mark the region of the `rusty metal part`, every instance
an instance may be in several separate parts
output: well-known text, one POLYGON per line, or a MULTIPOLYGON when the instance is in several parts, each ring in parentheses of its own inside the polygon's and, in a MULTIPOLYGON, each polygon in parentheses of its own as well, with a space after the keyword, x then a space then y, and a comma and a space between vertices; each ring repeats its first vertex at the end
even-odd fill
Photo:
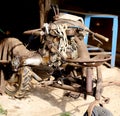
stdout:
POLYGON ((98 38, 107 42, 109 41, 109 38, 106 37, 100 34, 92 32, 90 29, 87 29, 85 30, 94 35, 94 37, 98 38))
POLYGON ((94 100, 96 101, 91 102, 87 110, 88 114, 88 116, 92 116, 92 112, 94 107, 99 104, 99 100, 94 100))
MULTIPOLYGON (((1 69, 0 72, 0 94, 4 94, 5 90, 5 82, 6 84, 4 77, 3 71, 1 69)), ((0 60, 0 64, 4 65, 5 64, 9 64, 11 62, 7 60, 0 60)))
MULTIPOLYGON (((75 37, 75 40, 78 45, 78 54, 79 58, 75 59, 66 59, 66 61, 71 62, 83 64, 81 65, 87 67, 93 67, 91 66, 95 67, 93 66, 98 66, 107 61, 111 59, 111 56, 107 53, 103 52, 103 55, 102 53, 97 55, 98 56, 96 56, 92 58, 90 58, 90 55, 85 44, 84 44, 83 40, 81 40, 77 37, 75 37)), ((91 55, 96 55, 96 53, 95 53, 91 55)))
POLYGON ((97 68, 97 78, 96 89, 95 98, 96 100, 100 100, 102 89, 102 78, 101 69, 99 65, 97 68))
POLYGON ((40 35, 44 35, 44 33, 40 28, 38 29, 28 30, 23 32, 23 34, 30 35, 35 35, 39 36, 40 35))
POLYGON ((6 60, 0 60, 1 65, 2 64, 7 64, 11 62, 7 60, 6 60))
POLYGON ((42 81, 42 78, 35 73, 30 69, 27 67, 25 67, 25 72, 27 69, 28 74, 33 77, 33 78, 39 82, 42 81))
POLYGON ((93 56, 98 55, 109 55, 109 57, 111 53, 110 52, 106 52, 102 51, 104 52, 91 52, 88 54, 92 56, 93 54, 93 56))
POLYGON ((86 72, 87 70, 86 83, 86 91, 87 93, 91 93, 92 91, 92 80, 93 72, 91 67, 87 67, 86 72))
POLYGON ((53 80, 48 80, 50 81, 43 81, 39 84, 43 87, 50 86, 53 84, 53 80))
POLYGON ((0 94, 2 94, 2 96, 5 92, 5 83, 6 83, 4 79, 4 75, 2 69, 0 72, 0 94))
POLYGON ((84 40, 80 40, 80 37, 79 39, 76 35, 75 38, 75 40, 77 44, 78 48, 78 55, 79 59, 84 59, 89 60, 90 58, 89 53, 85 44, 84 45, 84 40))
POLYGON ((110 98, 106 97, 102 95, 101 97, 103 98, 102 101, 103 102, 99 105, 104 106, 102 105, 107 103, 107 105, 110 101, 110 98))
MULTIPOLYGON (((55 82, 52 82, 54 83, 50 85, 50 86, 61 89, 66 90, 67 90, 79 93, 84 94, 86 94, 86 93, 86 91, 84 87, 74 87, 70 85, 60 84, 59 84, 55 82)), ((89 95, 93 96, 93 92, 89 93, 87 93, 89 95)))
POLYGON ((109 57, 103 56, 106 58, 100 59, 98 58, 94 59, 92 58, 87 60, 85 59, 79 59, 81 58, 75 59, 66 59, 67 62, 79 63, 80 64, 84 67, 95 67, 101 65, 105 62, 111 59, 111 57, 109 57))
POLYGON ((69 90, 75 92, 80 92, 81 94, 82 90, 79 88, 77 88, 67 85, 55 83, 54 83, 50 86, 54 87, 66 90, 69 90))
POLYGON ((100 104, 100 100, 102 89, 102 76, 100 66, 98 66, 97 68, 96 66, 97 72, 97 77, 96 90, 95 97, 95 101, 92 102, 89 106, 87 110, 88 114, 88 116, 91 116, 92 114, 93 109, 96 105, 100 104))
POLYGON ((110 41, 108 40, 110 39, 100 34, 96 33, 95 33, 83 25, 79 25, 81 26, 78 25, 74 28, 78 28, 79 29, 90 33, 94 39, 95 39, 99 42, 101 43, 101 41, 96 39, 97 38, 105 41, 106 42, 110 41))

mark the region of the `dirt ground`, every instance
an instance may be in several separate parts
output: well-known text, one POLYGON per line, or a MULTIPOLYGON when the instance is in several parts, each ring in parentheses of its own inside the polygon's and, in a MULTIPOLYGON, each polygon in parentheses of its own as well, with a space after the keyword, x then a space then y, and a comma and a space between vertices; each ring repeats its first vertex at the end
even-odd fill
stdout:
MULTIPOLYGON (((72 115, 70 116, 83 116, 84 113, 88 107, 91 102, 94 101, 94 97, 90 96, 87 96, 87 99, 85 100, 81 97, 80 97, 77 99, 75 99, 67 97, 63 97, 63 95, 65 91, 60 89, 48 87, 44 88, 37 86, 32 90, 28 98, 20 99, 22 100, 16 99, 14 99, 9 96, 5 95, 0 96, 0 106, 1 104, 3 108, 7 110, 7 116, 59 116, 62 114, 60 113, 68 112, 72 115)), ((115 84, 113 85, 104 87, 103 94, 105 97, 109 97, 110 99, 109 103, 108 104, 104 104, 104 107, 111 111, 114 116, 120 116, 120 86, 119 86, 115 84)), ((120 69, 116 67, 112 68, 108 68, 104 66, 101 66, 103 79, 103 82, 107 81, 111 81, 120 82, 120 69)))

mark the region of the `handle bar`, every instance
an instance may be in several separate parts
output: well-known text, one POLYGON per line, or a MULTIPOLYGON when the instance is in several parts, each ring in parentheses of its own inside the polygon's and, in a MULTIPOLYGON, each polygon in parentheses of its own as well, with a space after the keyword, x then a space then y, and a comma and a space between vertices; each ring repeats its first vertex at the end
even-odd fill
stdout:
MULTIPOLYGON (((97 38, 103 40, 107 42, 109 41, 109 38, 106 37, 100 34, 96 33, 95 33, 89 29, 80 27, 81 26, 69 26, 69 28, 77 28, 81 30, 84 30, 92 34, 97 38)), ((29 34, 40 35, 44 35, 44 32, 40 29, 32 29, 34 30, 29 30, 24 32, 24 34, 29 34)))
POLYGON ((29 34, 36 35, 44 35, 44 32, 39 28, 40 29, 35 29, 24 31, 23 34, 26 34, 31 35, 29 34))
POLYGON ((109 41, 109 38, 106 37, 100 34, 96 33, 95 33, 89 29, 84 27, 76 26, 69 26, 69 28, 77 28, 81 30, 84 30, 92 34, 97 38, 103 40, 107 42, 109 41))
POLYGON ((91 30, 87 29, 86 30, 86 31, 91 33, 92 34, 97 38, 98 38, 107 42, 109 41, 109 38, 106 37, 100 34, 92 32, 91 30))

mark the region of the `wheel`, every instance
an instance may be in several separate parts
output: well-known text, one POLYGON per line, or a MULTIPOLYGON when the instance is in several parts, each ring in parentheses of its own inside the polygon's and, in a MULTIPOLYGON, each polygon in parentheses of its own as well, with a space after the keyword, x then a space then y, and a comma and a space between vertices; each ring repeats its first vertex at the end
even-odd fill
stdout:
POLYGON ((13 73, 10 79, 8 80, 7 80, 5 88, 5 93, 9 95, 10 96, 12 96, 17 98, 21 98, 26 97, 28 92, 30 91, 32 86, 31 83, 32 77, 27 73, 29 73, 27 69, 28 68, 21 68, 19 73, 13 73))
MULTIPOLYGON (((95 106, 92 112, 92 116, 113 116, 113 114, 107 109, 103 107, 99 106, 95 106)), ((83 116, 88 116, 87 110, 83 116)))

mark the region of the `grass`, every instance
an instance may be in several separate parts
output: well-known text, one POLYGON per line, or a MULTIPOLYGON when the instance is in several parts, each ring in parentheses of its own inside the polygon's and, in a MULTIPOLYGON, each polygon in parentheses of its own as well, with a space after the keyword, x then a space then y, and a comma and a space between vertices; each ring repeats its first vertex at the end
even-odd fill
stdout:
POLYGON ((60 115, 61 116, 71 116, 69 112, 65 112, 60 115))
POLYGON ((3 115, 7 115, 7 110, 4 110, 2 106, 0 104, 0 116, 2 114, 3 115))

